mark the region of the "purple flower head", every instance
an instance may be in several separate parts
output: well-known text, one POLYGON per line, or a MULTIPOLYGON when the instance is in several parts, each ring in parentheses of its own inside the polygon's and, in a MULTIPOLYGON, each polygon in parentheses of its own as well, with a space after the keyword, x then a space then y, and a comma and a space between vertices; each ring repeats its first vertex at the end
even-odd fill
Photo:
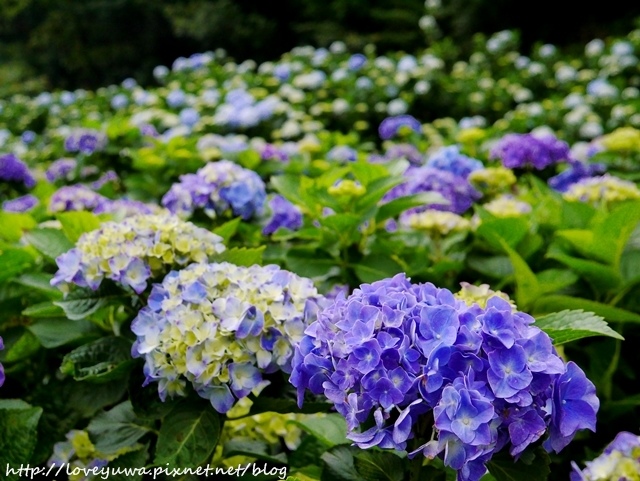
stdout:
POLYGON ((71 173, 76 169, 77 163, 76 159, 68 158, 61 158, 51 163, 51 164, 45 173, 47 180, 52 183, 59 179, 68 180, 71 173))
POLYGON ((399 116, 386 117, 381 123, 378 130, 381 140, 388 140, 396 136, 402 128, 404 129, 412 131, 416 133, 420 133, 422 127, 419 121, 414 117, 410 115, 397 115, 399 116))
POLYGON ((280 195, 275 195, 269 202, 269 206, 272 214, 267 224, 262 231, 263 235, 270 235, 280 228, 282 228, 294 231, 300 228, 303 222, 302 212, 299 208, 280 195))
POLYGON ((19 213, 23 212, 27 212, 31 210, 39 204, 39 200, 35 197, 29 194, 10 200, 6 201, 2 203, 2 209, 6 212, 15 212, 19 213))
POLYGON ((452 212, 461 214, 468 210, 475 201, 480 199, 481 195, 467 180, 450 172, 425 166, 426 167, 410 167, 405 173, 406 182, 390 190, 384 197, 384 201, 389 201, 398 197, 427 192, 435 192, 441 194, 449 204, 430 204, 406 211, 407 214, 433 209, 452 212))
MULTIPOLYGON (((225 413, 240 399, 258 391, 268 383, 267 375, 279 371, 290 372, 294 348, 302 341, 304 329, 315 320, 318 304, 323 302, 310 280, 299 277, 274 265, 264 266, 241 267, 226 263, 213 264, 193 264, 179 271, 174 271, 167 275, 161 284, 155 284, 149 297, 149 302, 132 322, 131 329, 137 337, 132 349, 132 356, 144 358, 147 382, 158 382, 159 397, 184 395, 182 387, 189 381, 200 396, 208 400, 218 412, 225 413)), ((325 359, 317 357, 307 361, 321 368, 329 368, 325 359)), ((326 378, 313 381, 330 381, 326 378)))
POLYGON ((435 153, 429 157, 426 166, 450 172, 466 180, 471 172, 485 168, 481 161, 464 155, 460 153, 460 148, 456 145, 451 146, 445 147, 440 149, 435 153))
POLYGON ((553 177, 549 178, 548 185, 558 192, 566 192, 575 183, 583 179, 600 175, 606 172, 606 165, 601 163, 586 163, 578 161, 570 162, 569 167, 565 170, 553 177))
POLYGON ((92 211, 101 207, 104 203, 108 203, 109 199, 106 198, 83 185, 79 184, 71 186, 64 186, 59 189, 51 196, 49 204, 49 211, 54 212, 80 211, 85 210, 92 211))
POLYGON ((361 69, 367 62, 367 57, 362 54, 357 53, 353 55, 349 58, 347 66, 349 70, 353 71, 357 71, 361 69))
POLYGON ((0 181, 9 182, 17 184, 21 184, 30 189, 35 186, 36 181, 35 180, 28 168, 24 163, 13 154, 5 154, 0 156, 0 181))
POLYGON ((395 144, 389 147, 385 152, 384 159, 389 160, 393 160, 403 158, 409 161, 412 165, 417 166, 422 165, 424 158, 423 154, 414 145, 406 143, 399 144, 395 144))
POLYGON ((289 155, 283 150, 272 144, 265 144, 260 154, 261 155, 261 159, 266 160, 273 160, 286 161, 289 159, 289 155))
POLYGON ((551 165, 566 161, 571 158, 569 146, 566 142, 562 141, 551 135, 537 136, 530 134, 516 134, 510 133, 501 138, 491 151, 491 158, 497 158, 501 160, 504 167, 509 168, 524 168, 528 166, 536 169, 541 170, 551 165))
POLYGON ((64 145, 66 152, 78 152, 87 155, 89 155, 95 152, 104 150, 107 143, 107 137, 104 133, 91 129, 80 129, 73 132, 65 139, 64 145))
POLYGON ((175 108, 180 107, 184 105, 186 101, 186 95, 183 90, 177 89, 170 91, 166 98, 167 105, 171 108, 175 108))
POLYGON ((290 381, 297 389, 300 405, 307 389, 316 395, 324 394, 347 421, 350 439, 361 448, 377 447, 404 450, 408 439, 418 437, 426 443, 409 455, 442 456, 446 465, 458 471, 459 481, 478 481, 486 472, 486 464, 496 452, 506 449, 516 458, 530 445, 550 433, 547 441, 557 447, 579 429, 592 427, 598 405, 590 383, 572 362, 566 366, 556 353, 548 336, 532 324, 532 316, 516 311, 510 303, 497 296, 489 297, 484 308, 475 302, 469 304, 449 291, 430 284, 413 284, 401 273, 392 278, 362 285, 350 295, 340 294, 318 314, 317 320, 310 324, 294 353, 290 381), (436 435, 431 441, 419 427, 430 418, 436 435), (363 431, 363 424, 373 417, 375 426, 363 431), (575 408, 578 414, 563 412, 575 408))
POLYGON ((24 131, 21 135, 21 140, 24 144, 29 145, 33 143, 36 139, 37 138, 37 134, 30 130, 26 130, 28 131, 24 131))
POLYGON ((261 214, 266 200, 266 191, 264 183, 257 173, 226 160, 206 164, 195 174, 181 175, 180 182, 173 185, 169 191, 162 199, 162 205, 168 208, 170 212, 186 217, 191 216, 196 209, 202 209, 207 216, 212 217, 219 215, 229 215, 238 216, 246 220, 261 214))

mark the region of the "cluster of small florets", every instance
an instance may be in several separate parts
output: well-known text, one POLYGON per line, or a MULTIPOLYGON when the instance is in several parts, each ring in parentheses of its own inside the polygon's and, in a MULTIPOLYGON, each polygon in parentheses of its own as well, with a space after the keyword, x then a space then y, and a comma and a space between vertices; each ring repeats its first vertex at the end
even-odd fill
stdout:
POLYGON ((510 189, 517 181, 516 177, 512 170, 511 170, 501 166, 497 167, 492 167, 476 170, 470 173, 468 179, 472 186, 486 195, 493 195, 510 189))
POLYGON ((279 195, 275 195, 270 200, 268 204, 271 212, 271 216, 262 231, 263 235, 269 235, 274 233, 280 228, 286 229, 294 231, 300 228, 303 223, 303 217, 300 209, 285 198, 279 195))
POLYGON ((5 154, 0 157, 0 181, 8 182, 16 184, 20 184, 29 189, 34 187, 36 182, 34 178, 26 164, 13 154, 5 154))
POLYGON ((91 211, 97 214, 105 213, 116 214, 123 217, 141 214, 159 214, 164 210, 156 205, 128 199, 119 199, 113 200, 101 195, 83 184, 76 184, 76 185, 60 187, 51 197, 49 203, 49 211, 53 213, 75 211, 91 211))
POLYGON ((17 198, 5 201, 2 204, 2 210, 6 212, 11 212, 20 213, 27 212, 31 210, 39 204, 39 200, 33 195, 27 194, 28 195, 21 196, 17 198))
POLYGON ((378 130, 381 139, 388 140, 404 132, 410 132, 421 133, 421 124, 416 118, 410 115, 398 115, 385 118, 381 123, 378 130))
POLYGON ((605 174, 600 176, 585 178, 571 185, 563 195, 564 198, 571 201, 580 201, 594 205, 599 205, 603 204, 608 205, 617 202, 628 200, 640 199, 640 191, 635 183, 610 175, 605 174))
POLYGON ((64 147, 67 152, 78 152, 87 155, 89 155, 95 152, 104 150, 107 144, 107 136, 103 133, 99 131, 91 129, 78 129, 67 136, 64 142, 64 147))
POLYGON ((158 394, 163 401, 167 396, 184 395, 187 382, 220 413, 227 413, 236 402, 253 392, 257 394, 269 382, 262 376, 280 370, 289 372, 294 347, 303 336, 304 329, 314 320, 320 298, 312 282, 273 265, 242 267, 227 263, 213 264, 193 264, 182 270, 169 273, 161 284, 155 284, 148 299, 148 305, 139 312, 130 329, 138 336, 132 348, 132 356, 145 358, 145 384, 158 381, 158 394))
POLYGON ((607 446, 602 454, 592 461, 586 463, 586 467, 582 470, 574 463, 572 463, 573 471, 571 474, 571 481, 640 481, 640 436, 627 432, 620 432, 611 443, 607 446))
POLYGON ((603 174, 606 170, 606 165, 599 163, 591 163, 576 161, 571 161, 568 168, 548 180, 548 185, 558 192, 566 192, 574 184, 584 179, 592 177, 598 174, 603 174))
POLYGON ((193 262, 205 262, 213 255, 225 250, 221 237, 171 215, 141 215, 127 218, 121 222, 106 222, 97 230, 83 234, 78 241, 76 247, 55 259, 59 269, 50 283, 68 289, 70 284, 97 289, 105 278, 110 279, 122 285, 131 287, 135 292, 140 293, 146 289, 150 280, 164 275, 173 267, 186 265, 193 262))
POLYGON ((69 481, 83 481, 87 479, 86 473, 91 472, 98 471, 106 466, 110 460, 115 459, 120 453, 108 455, 99 451, 90 439, 88 432, 83 430, 71 430, 66 435, 66 441, 58 442, 53 445, 53 453, 46 464, 54 468, 59 468, 63 466, 68 466, 69 481))
POLYGON ((428 192, 435 192, 441 194, 448 203, 435 203, 412 209, 408 212, 419 212, 429 208, 462 214, 471 207, 473 203, 481 197, 480 193, 474 189, 466 179, 447 171, 424 166, 425 167, 409 167, 404 175, 407 180, 402 184, 392 189, 386 194, 384 201, 389 201, 399 197, 428 192))
POLYGON ((472 172, 482 169, 484 166, 481 161, 467 156, 460 152, 460 147, 456 145, 451 145, 440 149, 429 157, 426 166, 450 172, 455 175, 467 179, 472 172))
POLYGON ((509 217, 517 217, 525 215, 531 212, 532 208, 530 204, 518 199, 512 195, 504 194, 482 205, 482 207, 494 216, 502 218, 509 217))
POLYGON ((539 170, 554 164, 568 160, 570 157, 570 149, 567 143, 558 139, 552 135, 515 134, 511 133, 504 136, 494 147, 491 151, 491 158, 499 158, 502 162, 503 166, 511 169, 518 168, 532 167, 539 170))
POLYGON ((238 216, 246 220, 258 215, 262 212, 266 198, 266 191, 264 183, 257 173, 226 160, 209 163, 193 174, 182 175, 179 183, 174 184, 162 199, 162 204, 172 212, 186 218, 190 217, 198 209, 202 209, 207 216, 213 218, 217 216, 228 215, 238 216))
POLYGON ((440 236, 444 236, 454 232, 464 232, 470 230, 471 224, 469 220, 457 214, 450 212, 429 209, 423 212, 403 214, 400 219, 400 223, 416 230, 426 231, 431 237, 440 236))
POLYGON ((514 458, 549 432, 543 447, 559 451, 569 443, 579 429, 595 429, 596 413, 599 405, 594 386, 575 363, 565 364, 557 354, 548 335, 533 325, 533 317, 513 309, 509 302, 497 296, 490 298, 484 308, 458 299, 449 291, 430 284, 411 284, 403 273, 393 278, 362 285, 348 297, 338 297, 333 304, 321 311, 317 320, 306 329, 304 338, 296 349, 290 381, 298 389, 298 400, 301 405, 306 391, 326 396, 346 419, 349 439, 362 448, 378 447, 405 450, 409 439, 425 442, 410 455, 422 452, 426 457, 444 456, 444 464, 458 470, 458 481, 477 481, 487 472, 485 465, 497 451, 508 450, 514 458), (433 434, 422 427, 428 419, 433 419, 433 434), (360 433, 361 426, 371 421, 374 426, 360 433))
POLYGON ((623 127, 617 129, 610 133, 598 139, 598 143, 604 147, 607 151, 625 153, 640 152, 640 130, 630 127, 623 127))

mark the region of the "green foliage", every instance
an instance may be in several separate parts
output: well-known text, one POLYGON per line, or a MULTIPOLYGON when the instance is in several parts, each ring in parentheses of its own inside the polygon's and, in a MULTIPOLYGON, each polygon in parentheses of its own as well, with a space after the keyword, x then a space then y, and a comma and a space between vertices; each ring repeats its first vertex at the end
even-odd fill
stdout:
POLYGON ((30 462, 34 451, 37 439, 37 426, 43 410, 38 407, 33 407, 22 400, 0 399, 0 462, 4 469, 7 480, 16 481, 21 478, 17 472, 11 474, 5 470, 10 467, 15 469, 30 462))

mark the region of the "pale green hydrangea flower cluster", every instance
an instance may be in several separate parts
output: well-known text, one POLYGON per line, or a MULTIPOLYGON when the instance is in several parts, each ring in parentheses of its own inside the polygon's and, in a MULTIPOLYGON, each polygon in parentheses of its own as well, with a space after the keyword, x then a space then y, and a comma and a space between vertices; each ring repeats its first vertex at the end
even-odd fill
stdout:
POLYGON ((322 299, 311 280, 297 276, 274 265, 243 267, 224 262, 211 264, 193 264, 181 270, 169 273, 161 284, 155 284, 148 299, 148 305, 139 312, 131 327, 137 339, 132 348, 132 356, 145 358, 145 383, 158 382, 159 397, 163 400, 168 396, 185 395, 188 381, 198 394, 209 401, 218 412, 227 413, 239 399, 260 391, 268 382, 263 376, 280 370, 289 373, 293 348, 303 337, 305 328, 314 320, 322 299))
POLYGON ((584 202, 595 206, 603 204, 608 205, 620 201, 640 199, 640 189, 632 182, 609 175, 593 177, 583 179, 573 184, 562 196, 567 200, 584 202))
POLYGON ((503 218, 510 217, 517 217, 525 215, 532 211, 531 205, 526 202, 519 200, 513 196, 508 194, 503 194, 484 204, 482 207, 490 213, 497 217, 503 218))
POLYGON ((101 225, 99 229, 83 234, 78 241, 76 247, 58 257, 56 261, 59 269, 50 283, 68 291, 71 284, 96 290, 105 278, 125 286, 130 286, 135 292, 140 293, 146 289, 150 279, 162 277, 172 268, 189 264, 193 262, 207 262, 210 257, 225 250, 221 237, 173 215, 142 215, 130 217, 120 222, 107 222, 101 225))
POLYGON ((432 236, 445 236, 454 232, 465 232, 470 230, 471 224, 469 220, 455 213, 446 211, 441 211, 433 209, 429 209, 422 212, 403 215, 400 223, 413 229, 426 232, 432 236))

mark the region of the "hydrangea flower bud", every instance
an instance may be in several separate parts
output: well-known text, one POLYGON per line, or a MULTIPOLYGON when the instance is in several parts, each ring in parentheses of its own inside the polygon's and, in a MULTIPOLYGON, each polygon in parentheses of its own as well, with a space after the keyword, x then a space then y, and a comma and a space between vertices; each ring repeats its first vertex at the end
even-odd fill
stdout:
POLYGON ((146 289, 150 280, 166 274, 171 268, 186 265, 192 262, 206 262, 209 257, 225 250, 221 237, 171 215, 143 215, 125 218, 122 222, 104 222, 99 229, 83 234, 77 242, 76 247, 58 257, 56 261, 59 269, 50 283, 67 291, 70 284, 97 289, 105 278, 131 288, 139 294, 146 289))
POLYGON ((226 263, 213 264, 193 264, 182 270, 169 273, 161 284, 155 284, 148 300, 148 306, 142 309, 130 327, 137 337, 132 349, 132 356, 145 358, 145 384, 158 381, 158 392, 161 399, 183 394, 187 382, 220 413, 227 413, 238 400, 253 392, 257 394, 268 382, 263 376, 279 370, 290 372, 293 349, 303 337, 304 330, 315 317, 321 297, 309 279, 299 277, 274 265, 241 267, 226 263))

